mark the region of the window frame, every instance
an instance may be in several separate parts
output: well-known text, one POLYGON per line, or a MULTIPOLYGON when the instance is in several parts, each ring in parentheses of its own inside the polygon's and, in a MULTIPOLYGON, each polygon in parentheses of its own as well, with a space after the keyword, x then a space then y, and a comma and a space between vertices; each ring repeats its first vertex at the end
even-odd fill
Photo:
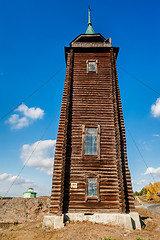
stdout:
POLYGON ((100 183, 100 175, 96 174, 87 174, 85 177, 85 200, 86 202, 90 200, 93 200, 100 201, 100 185, 99 187, 100 183), (88 196, 88 178, 97 178, 97 196, 88 196))
POLYGON ((100 160, 100 125, 96 124, 82 124, 82 159, 91 159, 100 160), (97 154, 93 155, 85 154, 85 129, 87 128, 97 128, 97 154))
POLYGON ((87 68, 87 73, 94 73, 95 72, 97 75, 98 71, 98 65, 97 67, 98 63, 98 60, 92 59, 88 60, 86 60, 87 68), (95 71, 90 71, 89 70, 89 62, 95 62, 95 71))

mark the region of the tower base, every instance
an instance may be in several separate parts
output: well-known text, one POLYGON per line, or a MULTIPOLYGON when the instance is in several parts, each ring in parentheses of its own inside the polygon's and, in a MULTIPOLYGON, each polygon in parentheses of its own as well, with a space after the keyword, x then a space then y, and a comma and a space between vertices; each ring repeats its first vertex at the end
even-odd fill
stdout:
POLYGON ((55 229, 64 227, 66 221, 89 221, 95 223, 100 223, 107 224, 118 225, 121 227, 123 227, 130 230, 137 229, 141 230, 141 224, 139 214, 136 212, 132 212, 128 214, 110 213, 95 213, 91 214, 87 213, 68 213, 61 215, 63 216, 58 216, 53 214, 48 216, 44 216, 43 223, 43 228, 50 227, 55 229))

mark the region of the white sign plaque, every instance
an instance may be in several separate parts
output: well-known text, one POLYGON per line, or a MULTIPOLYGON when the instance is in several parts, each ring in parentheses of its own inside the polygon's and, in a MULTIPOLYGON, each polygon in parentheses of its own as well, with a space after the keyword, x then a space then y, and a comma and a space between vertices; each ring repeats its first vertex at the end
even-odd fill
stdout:
POLYGON ((71 188, 77 189, 77 183, 71 183, 71 188))

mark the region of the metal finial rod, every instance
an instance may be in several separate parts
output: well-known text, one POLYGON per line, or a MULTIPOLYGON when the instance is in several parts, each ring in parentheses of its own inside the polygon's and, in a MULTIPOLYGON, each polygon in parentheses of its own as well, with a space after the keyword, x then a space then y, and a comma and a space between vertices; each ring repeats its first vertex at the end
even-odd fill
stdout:
POLYGON ((92 27, 91 18, 91 10, 89 6, 88 8, 88 27, 85 33, 86 34, 95 34, 95 33, 92 27))
POLYGON ((92 25, 90 24, 92 24, 91 21, 91 10, 89 6, 88 11, 88 24, 92 25))

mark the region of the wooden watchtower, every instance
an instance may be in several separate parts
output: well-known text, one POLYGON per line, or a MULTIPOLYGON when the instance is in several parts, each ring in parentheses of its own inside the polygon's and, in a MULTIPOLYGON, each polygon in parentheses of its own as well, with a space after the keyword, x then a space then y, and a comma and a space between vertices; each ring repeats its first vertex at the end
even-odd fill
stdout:
POLYGON ((67 67, 59 125, 54 162, 53 178, 51 199, 50 212, 59 215, 63 213, 128 213, 134 211, 134 204, 130 173, 128 167, 125 131, 118 80, 117 76, 116 63, 119 47, 111 47, 111 39, 106 39, 100 34, 95 34, 90 19, 90 11, 87 32, 78 36, 70 43, 70 47, 65 47, 65 54, 67 67))

